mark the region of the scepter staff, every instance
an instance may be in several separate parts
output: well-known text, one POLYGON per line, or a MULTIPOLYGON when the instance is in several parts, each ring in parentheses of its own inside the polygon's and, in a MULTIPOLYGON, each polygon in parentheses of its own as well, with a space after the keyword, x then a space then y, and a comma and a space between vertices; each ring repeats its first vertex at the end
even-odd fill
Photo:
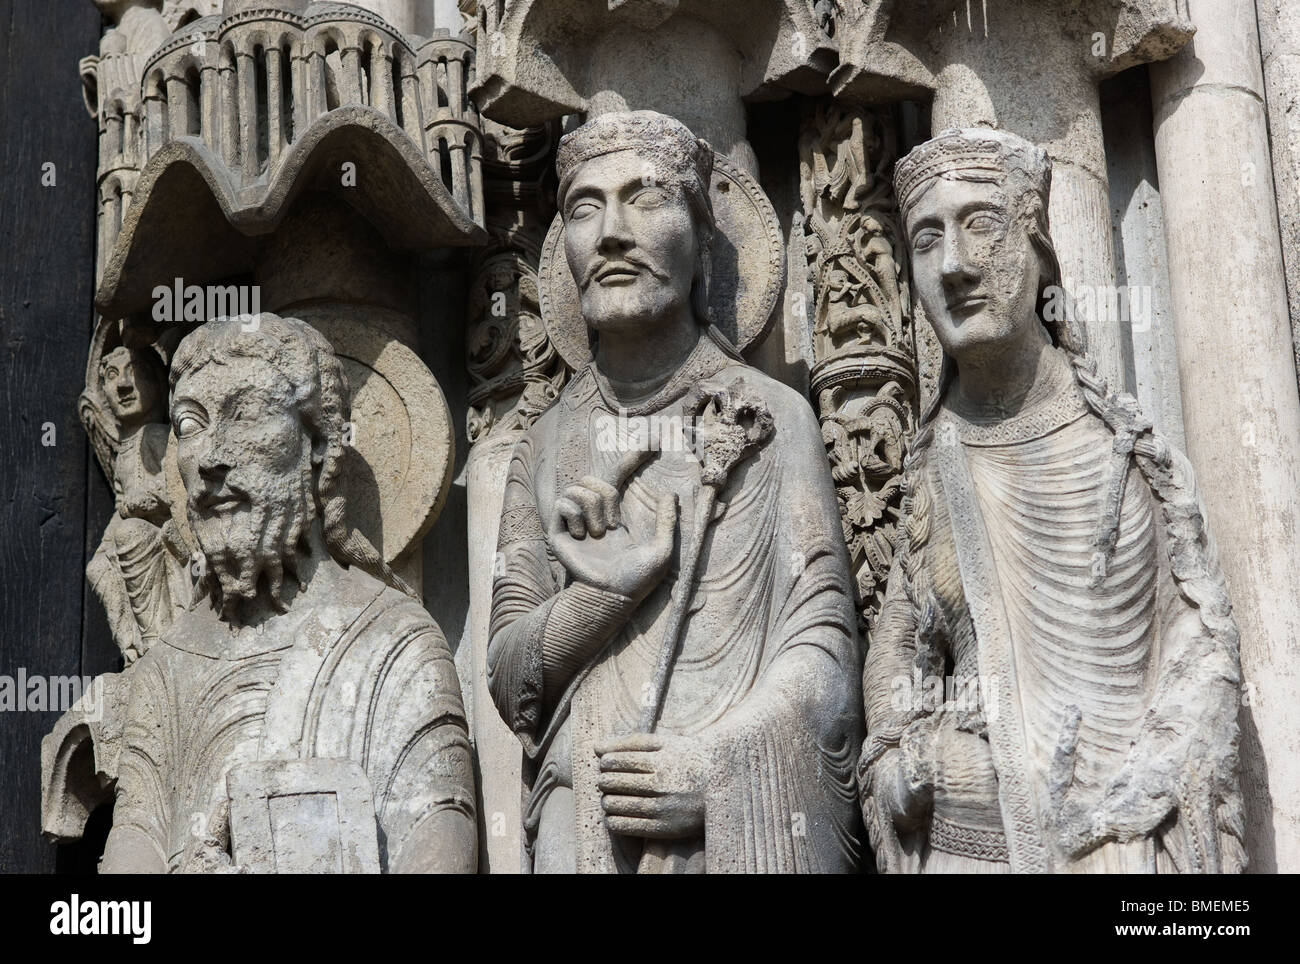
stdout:
POLYGON ((708 528, 712 521, 719 494, 733 469, 762 446, 774 433, 774 419, 764 400, 750 391, 741 377, 725 387, 711 382, 702 382, 690 394, 683 406, 683 413, 694 428, 697 455, 701 464, 702 496, 696 501, 691 542, 686 549, 672 593, 672 605, 668 626, 651 681, 650 702, 646 705, 640 727, 641 732, 653 733, 662 710, 680 641, 708 528))

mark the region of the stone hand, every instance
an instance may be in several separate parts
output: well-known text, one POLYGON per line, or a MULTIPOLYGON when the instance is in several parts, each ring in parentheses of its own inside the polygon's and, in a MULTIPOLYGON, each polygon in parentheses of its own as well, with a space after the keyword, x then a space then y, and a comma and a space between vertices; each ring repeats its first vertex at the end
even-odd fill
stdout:
POLYGON ((940 714, 915 721, 904 733, 899 752, 886 754, 877 765, 879 773, 875 779, 876 795, 891 813, 899 828, 914 829, 924 822, 932 808, 952 818, 967 816, 973 818, 996 814, 998 807, 997 778, 988 742, 979 736, 956 728, 951 717, 940 714))
POLYGON ((578 483, 567 487, 557 500, 549 537, 555 555, 577 581, 639 601, 649 593, 662 577, 673 550, 678 510, 676 494, 658 495, 654 529, 648 541, 636 538, 623 523, 620 510, 620 485, 647 453, 637 452, 620 464, 612 480, 587 475, 578 483))
POLYGON ((606 827, 612 832, 651 839, 674 839, 700 835, 704 828, 706 779, 703 754, 698 742, 691 738, 661 734, 633 733, 606 739, 595 746, 601 772, 598 781, 606 827))
POLYGON ((1079 857, 1110 839, 1125 841, 1148 835, 1166 819, 1175 806, 1174 795, 1161 785, 1159 779, 1150 777, 1149 766, 1144 771, 1129 760, 1109 782, 1100 803, 1090 809, 1068 797, 1055 815, 1061 849, 1070 857, 1079 857))
MULTIPOLYGON (((1151 731, 1145 731, 1131 747, 1127 760, 1108 781, 1100 800, 1091 792, 1075 783, 1074 774, 1082 715, 1077 707, 1068 707, 1049 777, 1052 794, 1051 818, 1055 828, 1058 848, 1065 856, 1075 859, 1110 839, 1130 840, 1147 834, 1162 822, 1173 807, 1173 797, 1166 783, 1165 767, 1153 764, 1153 759, 1167 759, 1170 754, 1162 735, 1157 746, 1146 743, 1151 731)), ((1161 727, 1156 733, 1172 732, 1173 728, 1161 727)))
POLYGON ((933 800, 933 789, 928 781, 918 784, 913 782, 902 751, 895 749, 887 752, 876 762, 872 770, 871 785, 871 794, 880 813, 889 817, 897 828, 904 831, 916 830, 923 826, 928 816, 933 800))

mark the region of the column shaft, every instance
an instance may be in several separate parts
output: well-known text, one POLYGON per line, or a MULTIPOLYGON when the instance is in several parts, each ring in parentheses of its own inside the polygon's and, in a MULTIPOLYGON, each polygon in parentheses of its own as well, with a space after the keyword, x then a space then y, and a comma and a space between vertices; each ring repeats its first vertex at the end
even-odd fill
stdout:
POLYGON ((1300 408, 1271 165, 1254 0, 1190 0, 1190 12, 1197 29, 1193 43, 1169 61, 1151 67, 1158 171, 1164 205, 1172 304, 1188 447, 1220 553, 1241 634, 1242 665, 1247 687, 1241 717, 1247 844, 1254 871, 1300 871, 1300 598, 1300 408))

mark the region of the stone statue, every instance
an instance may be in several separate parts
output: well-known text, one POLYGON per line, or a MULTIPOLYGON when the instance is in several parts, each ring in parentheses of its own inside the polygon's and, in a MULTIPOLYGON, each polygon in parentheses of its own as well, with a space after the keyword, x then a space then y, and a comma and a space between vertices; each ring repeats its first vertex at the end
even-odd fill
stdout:
POLYGON ((906 463, 901 541, 866 660, 864 684, 868 736, 858 765, 864 815, 881 870, 920 872, 1234 872, 1243 868, 1243 816, 1237 776, 1238 638, 1224 584, 1186 459, 1157 436, 1130 396, 1110 394, 1089 358, 1070 312, 1060 310, 1060 271, 1046 225, 1052 169, 1044 151, 1017 136, 989 129, 950 130, 913 151, 896 168, 896 187, 910 244, 916 290, 944 352, 939 384, 906 463))
POLYGON ((183 339, 172 360, 170 413, 189 520, 204 561, 201 596, 132 668, 130 702, 119 767, 114 820, 101 867, 106 872, 259 870, 285 872, 474 871, 477 847, 472 766, 460 690, 449 648, 438 627, 365 538, 349 525, 339 478, 350 411, 343 367, 326 338, 300 320, 266 314, 212 320, 183 339))
POLYGON ((525 748, 523 817, 529 868, 535 872, 849 871, 858 863, 852 768, 861 719, 855 685, 860 666, 851 583, 834 492, 816 418, 805 398, 745 364, 734 344, 709 322, 715 215, 709 188, 715 155, 682 124, 660 113, 640 111, 602 115, 562 139, 557 158, 563 251, 581 310, 575 322, 592 335, 592 357, 517 445, 510 465, 500 529, 487 668, 492 699, 525 748))
POLYGON ((110 475, 116 497, 116 510, 87 569, 88 582, 108 614, 110 628, 127 666, 143 655, 180 610, 190 603, 189 549, 172 519, 164 466, 170 432, 165 415, 165 367, 153 348, 117 347, 104 356, 99 365, 100 393, 108 408, 112 425, 102 424, 105 413, 83 395, 83 415, 96 424, 88 425, 111 464, 110 475))

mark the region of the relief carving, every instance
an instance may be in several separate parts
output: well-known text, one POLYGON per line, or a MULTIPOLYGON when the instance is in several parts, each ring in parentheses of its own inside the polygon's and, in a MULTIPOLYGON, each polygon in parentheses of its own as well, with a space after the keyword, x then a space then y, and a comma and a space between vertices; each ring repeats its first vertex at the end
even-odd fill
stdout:
MULTIPOLYGON (((170 430, 166 415, 166 366, 153 344, 136 347, 118 345, 97 358, 92 354, 93 380, 79 402, 82 420, 116 496, 115 512, 86 570, 87 580, 106 611, 113 638, 128 666, 143 655, 176 615, 190 604, 189 545, 173 518, 166 468, 170 430)), ((101 325, 99 347, 103 348, 103 336, 116 326, 101 325)))
POLYGON ((188 519, 203 560, 198 602, 180 614, 131 671, 111 830, 101 867, 103 872, 287 872, 472 871, 476 864, 475 806, 470 749, 459 685, 447 643, 438 627, 371 543, 350 524, 348 502, 340 483, 350 411, 344 366, 325 337, 303 321, 268 314, 211 320, 182 340, 172 361, 170 414, 188 519))
POLYGON ((297 871, 474 870, 476 863, 475 793, 464 707, 449 645, 419 601, 423 545, 451 489, 455 437, 442 389, 413 348, 430 318, 416 295, 417 254, 484 243, 479 119, 465 92, 473 80, 473 49, 445 31, 412 38, 361 5, 279 0, 217 2, 101 4, 114 21, 85 76, 100 122, 101 170, 126 179, 131 191, 101 219, 99 320, 79 412, 117 499, 117 512, 86 572, 127 666, 95 680, 96 700, 83 699, 60 719, 42 746, 42 828, 52 840, 80 839, 92 811, 116 794, 113 826, 101 870, 297 871), (171 400, 191 398, 182 431, 171 400), (225 440, 218 455, 193 456, 214 437, 225 440))
POLYGON ((808 113, 800 139, 802 199, 806 249, 815 299, 812 316, 814 359, 811 386, 831 463, 845 538, 856 579, 863 631, 869 629, 878 616, 896 544, 904 449, 915 428, 917 396, 916 358, 905 255, 889 171, 895 157, 892 122, 884 115, 823 101, 808 113))
MULTIPOLYGON (((1254 869, 1288 844, 1260 814, 1286 811, 1286 768, 1262 766, 1265 714, 1242 713, 1242 638, 1252 685, 1271 658, 1259 605, 1242 605, 1240 636, 1191 466, 1119 388, 1137 349, 1116 321, 1081 328, 1068 292, 1117 278, 1101 80, 1188 49, 1148 131, 1162 182, 1182 185, 1205 124, 1182 109, 1208 82, 1185 65, 1242 45, 1194 29, 1186 0, 1051 0, 1035 5, 882 0, 95 0, 106 31, 79 71, 98 135, 95 330, 79 412, 116 504, 85 573, 124 661, 62 715, 42 743, 42 832, 59 843, 81 839, 112 800, 104 873, 578 872, 589 873, 859 872, 870 861, 886 873, 1240 873, 1248 863, 1240 756, 1258 770, 1247 778, 1254 869), (416 347, 438 372, 464 333, 466 378, 453 377, 451 405, 416 347), (943 132, 898 161, 900 130, 912 119, 943 132), (472 458, 457 461, 450 413, 464 404, 472 458), (423 544, 450 495, 454 523, 423 544)), ((1201 264, 1185 239, 1202 214, 1168 224, 1169 277, 1201 264)), ((1180 350, 1201 341, 1184 319, 1180 350)), ((1273 470, 1266 495, 1289 488, 1273 470)))
POLYGON ((556 130, 553 124, 518 131, 487 120, 485 127, 484 187, 487 199, 487 228, 493 242, 475 257, 476 268, 469 294, 468 370, 470 377, 468 434, 471 444, 494 433, 526 430, 560 393, 569 372, 552 343, 542 321, 537 273, 541 244, 554 207, 546 198, 553 187, 547 176, 553 160, 556 130))

